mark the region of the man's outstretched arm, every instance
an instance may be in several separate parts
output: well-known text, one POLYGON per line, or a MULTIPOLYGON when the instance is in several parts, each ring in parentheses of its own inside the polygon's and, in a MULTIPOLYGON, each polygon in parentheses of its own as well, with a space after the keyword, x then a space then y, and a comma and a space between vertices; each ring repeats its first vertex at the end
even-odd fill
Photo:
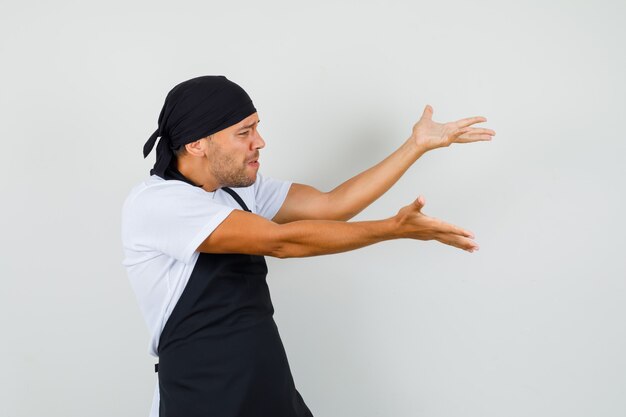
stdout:
POLYGON ((348 180, 329 192, 322 192, 311 186, 293 183, 281 208, 272 220, 277 223, 286 223, 304 219, 348 220, 355 216, 389 190, 416 160, 428 151, 441 147, 446 147, 453 143, 465 143, 490 140, 495 133, 492 129, 469 127, 474 124, 486 121, 485 117, 473 117, 443 124, 432 122, 432 107, 427 105, 421 118, 414 126, 410 137, 393 153, 376 165, 348 180))
POLYGON ((214 253, 233 253, 269 256, 284 258, 315 256, 349 251, 387 240, 405 238, 421 240, 433 240, 471 252, 479 249, 471 231, 459 227, 425 215, 421 211, 426 201, 420 195, 417 200, 399 210, 396 215, 387 219, 371 221, 351 222, 320 220, 306 220, 290 222, 286 224, 277 224, 258 215, 240 210, 233 210, 229 215, 197 248, 197 252, 214 253))

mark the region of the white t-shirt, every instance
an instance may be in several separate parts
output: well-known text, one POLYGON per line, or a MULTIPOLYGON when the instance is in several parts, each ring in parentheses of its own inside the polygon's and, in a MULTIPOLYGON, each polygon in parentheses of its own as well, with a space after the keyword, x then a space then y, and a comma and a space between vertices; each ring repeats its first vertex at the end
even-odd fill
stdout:
MULTIPOLYGON (((185 288, 199 255, 196 249, 234 209, 242 209, 233 197, 221 189, 211 192, 178 180, 166 180, 153 175, 133 188, 124 203, 122 213, 122 237, 124 256, 123 264, 126 268, 129 278, 150 333, 149 353, 157 358, 158 341, 167 320, 185 288)), ((244 200, 250 211, 271 220, 281 207, 292 182, 273 179, 257 173, 257 180, 252 186, 232 189, 244 200)))

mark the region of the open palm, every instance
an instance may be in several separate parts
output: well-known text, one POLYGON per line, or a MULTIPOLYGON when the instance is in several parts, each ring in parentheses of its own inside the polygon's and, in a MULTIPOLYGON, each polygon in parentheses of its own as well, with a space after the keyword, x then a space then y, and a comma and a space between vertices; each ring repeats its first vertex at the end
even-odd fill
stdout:
POLYGON ((428 151, 434 149, 442 147, 446 147, 453 143, 467 143, 479 141, 490 141, 495 134, 495 131, 485 128, 475 128, 470 126, 474 124, 486 121, 488 119, 479 116, 461 119, 457 121, 443 124, 432 121, 433 109, 430 105, 426 105, 426 107, 421 118, 414 126, 412 130, 412 137, 416 142, 417 145, 428 151))

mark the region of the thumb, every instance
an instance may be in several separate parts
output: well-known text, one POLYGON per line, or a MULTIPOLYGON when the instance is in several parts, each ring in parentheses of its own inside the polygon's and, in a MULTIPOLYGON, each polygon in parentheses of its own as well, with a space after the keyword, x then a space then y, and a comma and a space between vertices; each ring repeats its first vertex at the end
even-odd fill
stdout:
POLYGON ((430 105, 426 104, 425 108, 421 117, 423 119, 427 119, 432 120, 433 110, 433 109, 430 105))
POLYGON ((420 195, 413 203, 414 206, 419 210, 420 210, 424 207, 425 203, 425 199, 424 197, 420 195))

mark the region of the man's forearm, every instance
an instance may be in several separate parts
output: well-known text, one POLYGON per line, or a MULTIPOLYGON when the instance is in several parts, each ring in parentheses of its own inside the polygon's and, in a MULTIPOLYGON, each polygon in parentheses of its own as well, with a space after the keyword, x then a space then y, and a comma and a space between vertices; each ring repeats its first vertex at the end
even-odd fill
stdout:
POLYGON ((328 193, 329 206, 336 211, 335 219, 349 220, 376 200, 383 194, 390 189, 407 170, 425 151, 417 146, 413 140, 409 139, 393 153, 376 165, 346 181, 328 193))
POLYGON ((387 240, 400 238, 397 221, 393 218, 383 220, 352 222, 317 220, 304 220, 291 222, 277 227, 274 237, 277 243, 270 255, 281 258, 306 257, 344 252, 356 249, 387 240))

